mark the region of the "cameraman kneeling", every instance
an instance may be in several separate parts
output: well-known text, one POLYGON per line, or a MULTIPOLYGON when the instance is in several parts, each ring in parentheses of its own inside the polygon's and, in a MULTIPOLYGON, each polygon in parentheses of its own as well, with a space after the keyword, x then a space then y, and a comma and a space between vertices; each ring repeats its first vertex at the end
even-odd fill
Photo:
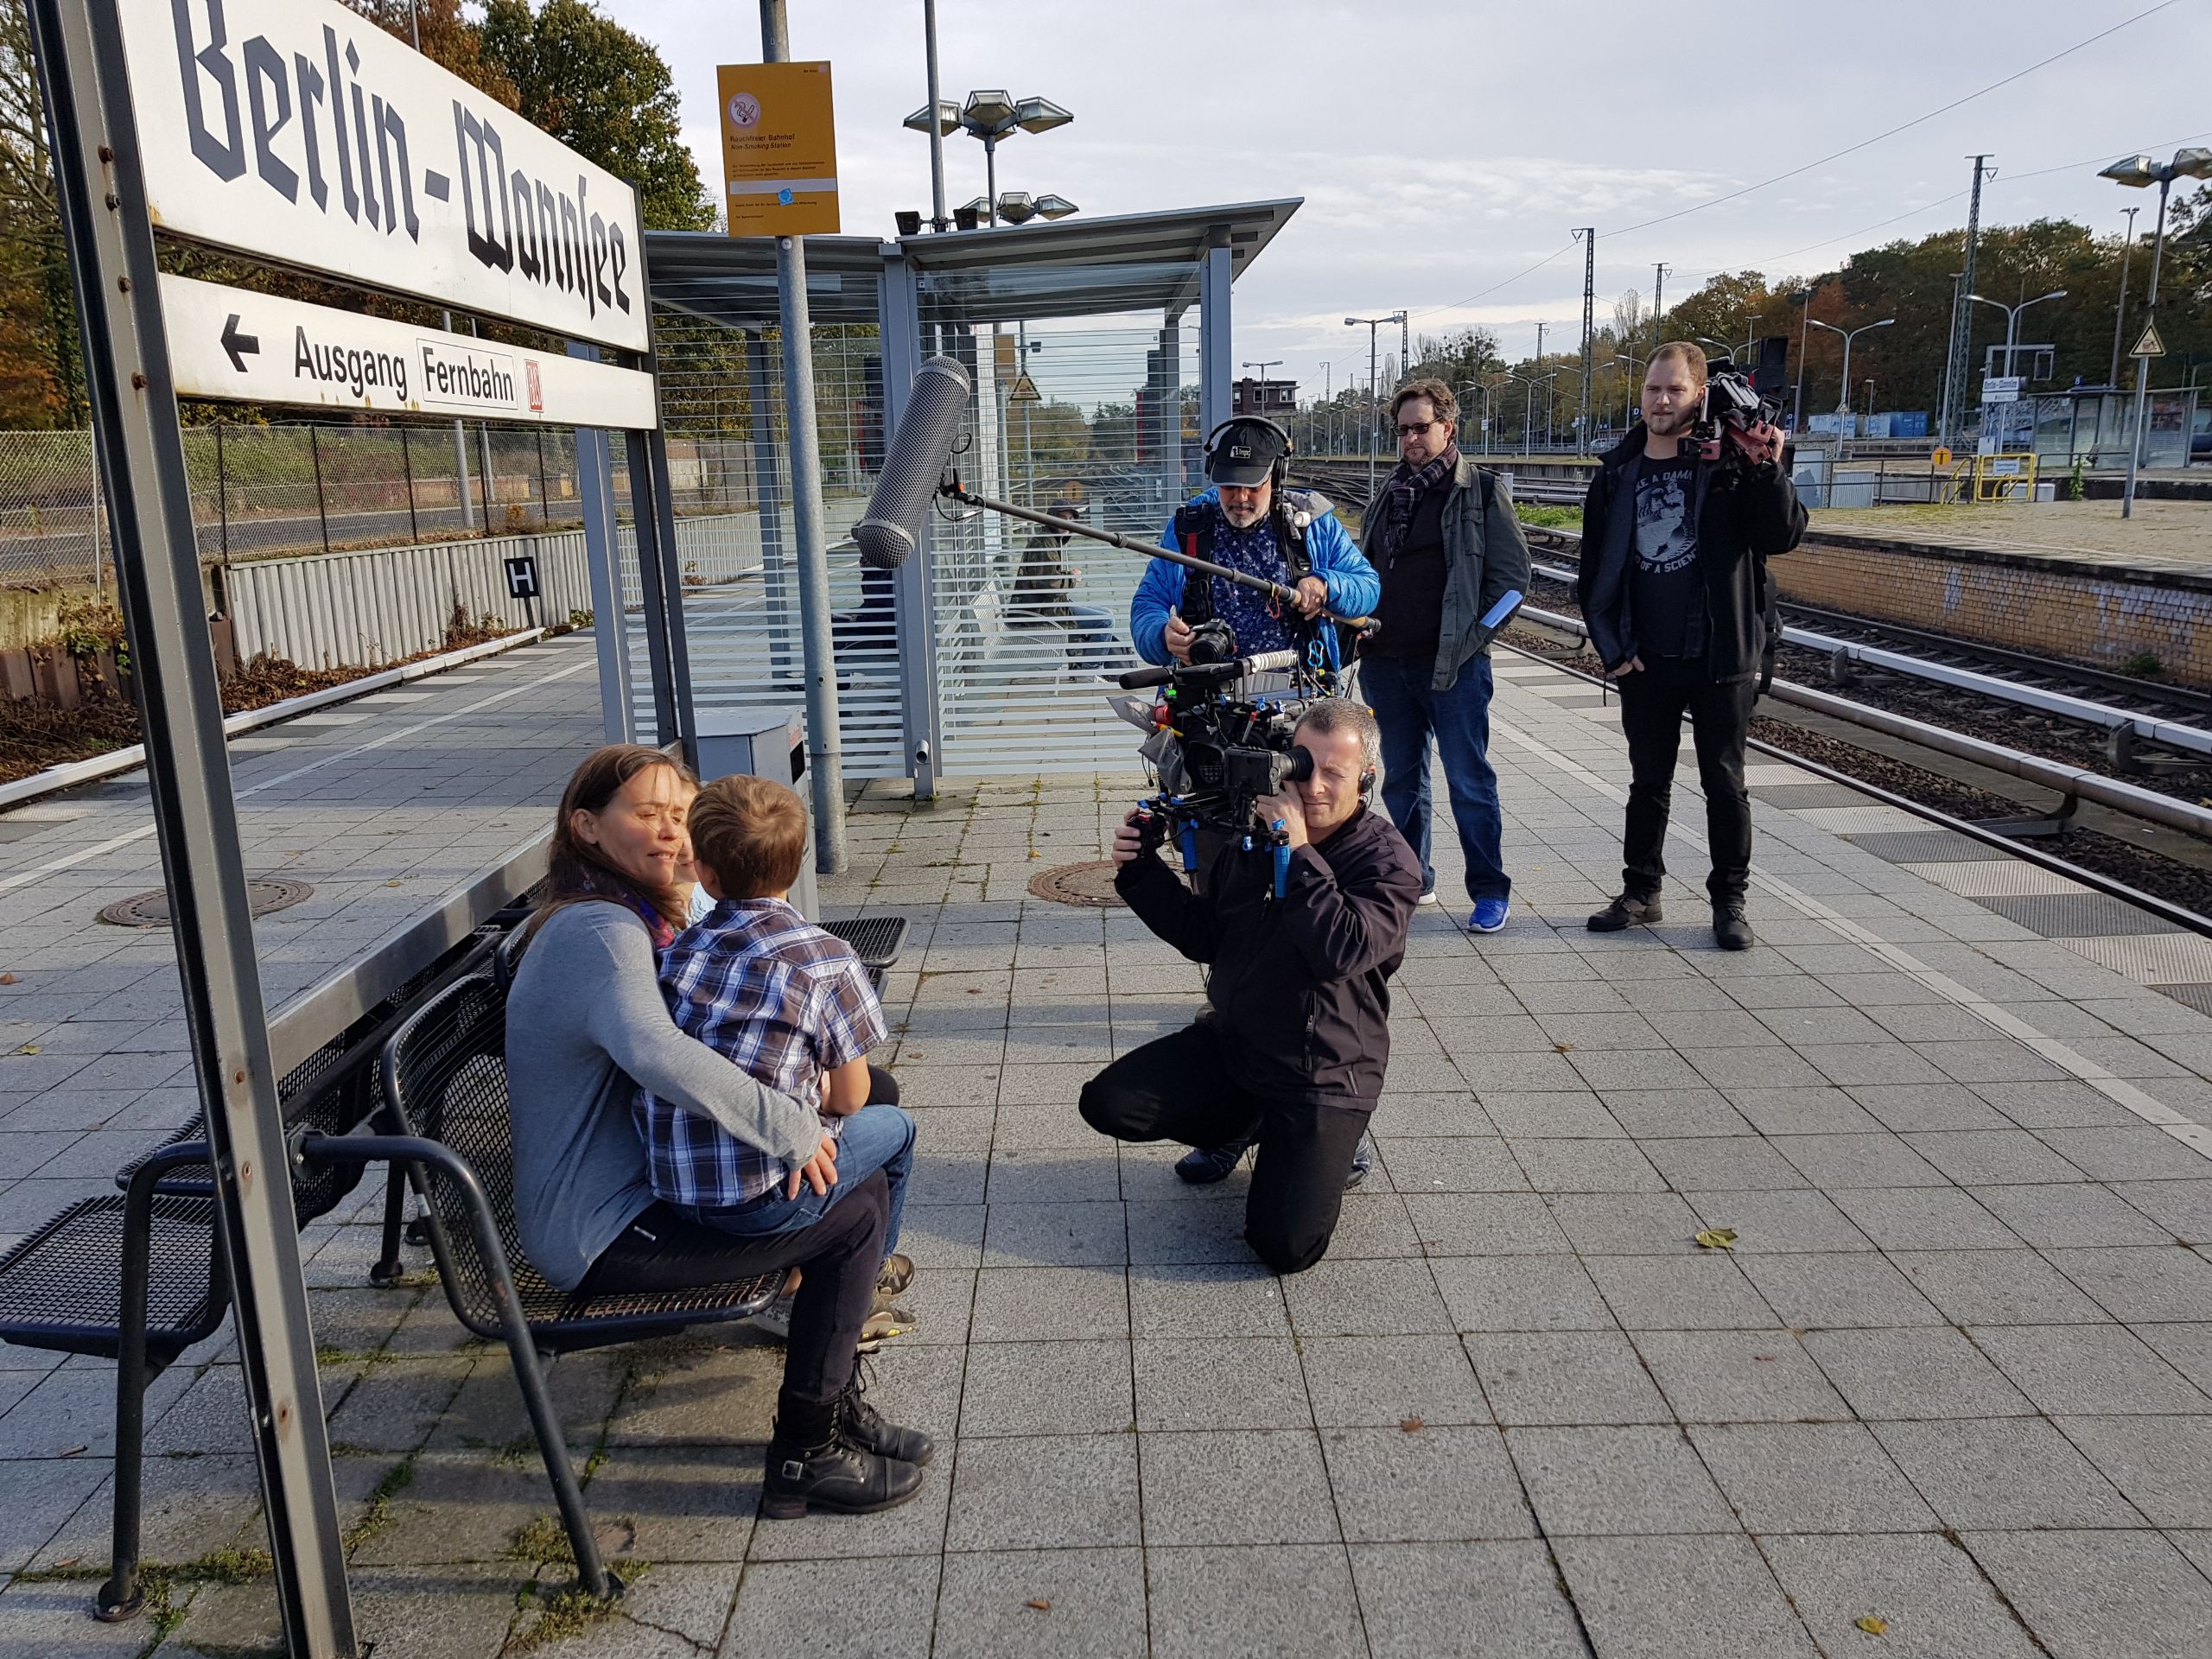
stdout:
POLYGON ((1307 709, 1294 739, 1313 759, 1311 776, 1258 804, 1262 831, 1279 824, 1292 849, 1281 897, 1276 896, 1275 861, 1262 833, 1249 850, 1234 842, 1217 854, 1200 896, 1187 889, 1145 845, 1134 813, 1116 835, 1116 891, 1154 932, 1192 961, 1211 965, 1210 1007, 1196 1024, 1124 1055, 1084 1087, 1080 1110, 1092 1127, 1119 1139, 1215 1146, 1256 1137, 1258 1150, 1246 1212, 1246 1240, 1276 1272, 1299 1272, 1321 1259, 1335 1228, 1354 1154, 1382 1088, 1389 1049, 1387 981, 1398 967, 1423 880, 1418 860, 1387 817, 1366 805, 1379 769, 1380 737, 1371 713, 1346 699, 1324 699, 1307 709))

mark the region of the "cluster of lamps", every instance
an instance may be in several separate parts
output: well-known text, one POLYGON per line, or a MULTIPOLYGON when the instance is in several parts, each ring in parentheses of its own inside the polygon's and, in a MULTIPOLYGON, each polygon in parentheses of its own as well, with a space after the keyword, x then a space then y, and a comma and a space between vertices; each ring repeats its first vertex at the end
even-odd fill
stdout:
MULTIPOLYGON (((1036 219, 1058 219, 1078 211, 1076 204, 1059 194, 996 190, 995 155, 998 142, 1017 131, 1040 133, 1066 124, 1075 118, 1065 108, 1039 96, 1014 99, 1003 88, 970 91, 963 105, 943 99, 932 111, 927 104, 906 118, 904 126, 926 135, 934 129, 943 137, 963 130, 984 144, 987 163, 987 193, 954 210, 955 223, 962 230, 1008 224, 1019 226, 1036 219)), ((922 216, 904 212, 898 216, 901 234, 918 234, 922 216)))

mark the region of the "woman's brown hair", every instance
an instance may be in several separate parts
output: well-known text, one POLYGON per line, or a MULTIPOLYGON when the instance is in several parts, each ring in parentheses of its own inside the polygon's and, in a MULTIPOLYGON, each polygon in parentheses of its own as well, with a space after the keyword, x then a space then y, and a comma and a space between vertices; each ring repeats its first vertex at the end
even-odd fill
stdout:
POLYGON ((655 912, 676 929, 687 924, 687 898, 680 888, 644 887, 574 834, 573 817, 577 810, 600 814, 630 780, 653 766, 670 766, 684 783, 696 789, 698 782, 688 766, 656 747, 620 743, 596 749, 579 765, 565 789, 556 813, 543 893, 529 926, 533 933, 553 912, 575 903, 599 900, 635 904, 655 912))

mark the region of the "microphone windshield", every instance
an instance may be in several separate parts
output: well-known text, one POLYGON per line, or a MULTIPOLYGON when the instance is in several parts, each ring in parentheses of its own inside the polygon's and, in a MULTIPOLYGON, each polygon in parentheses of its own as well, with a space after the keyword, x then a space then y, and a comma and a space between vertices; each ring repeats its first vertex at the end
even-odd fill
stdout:
POLYGON ((925 360, 914 378, 906 406, 887 446, 884 464, 864 518, 852 531, 865 568, 895 569, 919 545, 925 515, 937 490, 967 410, 971 382, 965 367, 950 356, 935 356, 925 360))

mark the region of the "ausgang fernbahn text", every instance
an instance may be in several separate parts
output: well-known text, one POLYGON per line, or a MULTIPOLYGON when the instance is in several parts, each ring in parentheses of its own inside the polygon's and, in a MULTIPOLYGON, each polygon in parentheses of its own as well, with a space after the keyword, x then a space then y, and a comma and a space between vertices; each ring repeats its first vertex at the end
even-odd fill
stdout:
MULTIPOLYGON (((313 209, 422 243, 408 121, 399 105, 404 94, 421 119, 422 87, 372 89, 361 79, 362 57, 357 41, 323 24, 309 52, 283 50, 264 34, 232 44, 222 0, 169 0, 192 155, 225 183, 244 180, 248 173, 289 203, 300 203, 302 183, 313 209)), ((588 180, 579 174, 572 191, 508 165, 498 122, 517 119, 448 99, 467 252, 480 264, 582 298, 590 316, 608 307, 630 313, 626 232, 590 208, 588 180)), ((423 195, 449 200, 454 179, 425 167, 420 174, 423 195)))

